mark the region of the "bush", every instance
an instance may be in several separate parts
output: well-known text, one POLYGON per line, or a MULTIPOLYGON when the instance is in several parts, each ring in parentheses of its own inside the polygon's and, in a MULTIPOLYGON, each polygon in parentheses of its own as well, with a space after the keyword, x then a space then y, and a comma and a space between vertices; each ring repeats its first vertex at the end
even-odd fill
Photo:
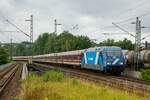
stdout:
POLYGON ((48 81, 59 81, 63 80, 64 76, 63 72, 51 70, 49 71, 47 71, 43 76, 43 81, 47 82, 48 81))
POLYGON ((142 79, 149 80, 150 80, 150 69, 145 69, 141 70, 142 79))

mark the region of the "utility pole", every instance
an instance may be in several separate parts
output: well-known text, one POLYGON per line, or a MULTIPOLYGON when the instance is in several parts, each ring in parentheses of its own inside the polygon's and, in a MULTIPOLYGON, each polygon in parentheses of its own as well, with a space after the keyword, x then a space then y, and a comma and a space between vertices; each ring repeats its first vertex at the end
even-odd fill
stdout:
POLYGON ((141 25, 141 20, 139 20, 139 17, 136 17, 136 22, 132 22, 131 24, 135 24, 136 26, 136 31, 135 36, 131 34, 127 31, 122 28, 116 24, 115 23, 111 23, 113 24, 120 29, 125 32, 134 37, 135 37, 135 41, 134 54, 134 71, 135 69, 138 70, 139 66, 139 64, 141 56, 140 52, 141 50, 141 40, 143 40, 148 37, 150 36, 150 34, 142 38, 141 37, 141 29, 144 28, 150 28, 150 27, 146 27, 141 25))
POLYGON ((10 60, 12 60, 13 52, 12 39, 12 38, 11 36, 10 43, 10 60))
POLYGON ((57 27, 58 25, 62 25, 63 24, 58 24, 56 18, 54 21, 54 33, 57 34, 57 27))
POLYGON ((30 16, 30 19, 24 20, 26 21, 30 21, 30 55, 31 53, 30 63, 32 63, 33 55, 33 47, 32 49, 33 45, 33 15, 30 16))
POLYGON ((134 69, 138 69, 139 66, 140 54, 141 40, 141 22, 138 17, 137 16, 136 21, 135 25, 136 23, 136 28, 135 41, 134 55, 134 69))
POLYGON ((54 33, 57 33, 57 20, 55 18, 54 23, 54 33))
POLYGON ((12 41, 13 41, 12 37, 12 33, 15 32, 20 32, 18 31, 8 31, 4 30, 6 31, 2 31, 0 32, 7 33, 11 33, 10 37, 11 35, 10 39, 10 43, 9 47, 10 51, 9 50, 10 56, 10 60, 12 60, 13 56, 12 58, 13 54, 13 45, 12 41))
POLYGON ((141 30, 142 26, 141 28, 141 22, 137 16, 136 21, 137 22, 132 22, 132 24, 136 24, 136 32, 135 36, 130 33, 119 26, 114 23, 111 23, 123 31, 134 37, 135 37, 135 41, 134 54, 134 71, 136 68, 137 70, 139 66, 137 65, 139 65, 140 55, 141 39, 141 30))
MULTIPOLYGON (((30 45, 32 58, 31 56, 31 62, 32 64, 33 53, 32 55, 32 51, 33 37, 33 15, 31 15, 31 19, 26 20, 26 21, 30 21, 31 22, 30 27, 30 35, 29 35, 23 31, 16 25, 4 17, 4 20, 14 27, 18 30, 19 30, 19 32, 23 33, 25 35, 30 38, 30 43, 31 41, 30 45)), ((13 31, 5 31, 8 32, 15 32, 13 31)), ((17 30, 17 32, 18 32, 18 31, 17 30)))

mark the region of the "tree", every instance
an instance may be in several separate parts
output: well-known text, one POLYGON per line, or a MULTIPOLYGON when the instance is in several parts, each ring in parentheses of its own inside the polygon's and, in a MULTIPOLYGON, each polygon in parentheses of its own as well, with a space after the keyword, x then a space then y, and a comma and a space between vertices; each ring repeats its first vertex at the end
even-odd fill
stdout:
POLYGON ((58 43, 57 39, 57 35, 55 33, 51 33, 50 35, 49 33, 48 40, 45 45, 44 50, 45 53, 51 53, 56 51, 54 50, 58 50, 58 47, 56 45, 57 41, 58 43))
POLYGON ((132 43, 133 42, 125 38, 123 41, 119 41, 115 42, 114 39, 108 39, 104 41, 99 43, 98 45, 101 46, 118 46, 122 48, 123 49, 133 50, 134 48, 134 44, 132 43))
POLYGON ((45 49, 45 44, 47 43, 49 35, 48 33, 43 33, 43 34, 39 36, 37 40, 34 42, 33 47, 33 54, 41 54, 45 53, 44 47, 45 49))
POLYGON ((123 49, 133 50, 134 48, 134 44, 131 43, 133 42, 129 40, 128 41, 126 37, 123 41, 120 41, 116 42, 116 46, 118 46, 122 48, 123 49))
POLYGON ((45 33, 44 33, 38 37, 38 38, 34 43, 34 47, 33 45, 34 50, 34 54, 38 54, 51 53, 57 52, 68 51, 80 49, 88 48, 94 45, 94 41, 93 43, 87 36, 75 36, 67 31, 62 32, 60 35, 56 35, 55 33, 49 33, 51 34, 45 33))
POLYGON ((104 40, 104 41, 99 43, 100 46, 114 46, 115 44, 115 43, 114 39, 106 39, 108 40, 104 40))
POLYGON ((83 49, 88 48, 92 46, 93 46, 93 42, 86 36, 78 36, 75 43, 75 48, 78 49, 83 49))
POLYGON ((9 60, 9 55, 7 50, 3 48, 0 48, 0 65, 3 64, 7 63, 9 60))
POLYGON ((27 42, 25 41, 17 44, 13 44, 12 50, 13 54, 13 56, 26 56, 31 55, 30 44, 30 42, 27 42))
POLYGON ((60 47, 60 51, 69 51, 75 49, 75 43, 76 37, 74 36, 70 33, 66 31, 63 32, 63 33, 58 36, 58 43, 60 47))

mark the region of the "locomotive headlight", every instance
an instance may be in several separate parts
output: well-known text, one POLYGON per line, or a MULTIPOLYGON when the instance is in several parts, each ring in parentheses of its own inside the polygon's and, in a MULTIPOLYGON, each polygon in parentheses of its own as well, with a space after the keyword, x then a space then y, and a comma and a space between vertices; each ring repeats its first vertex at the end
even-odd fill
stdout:
POLYGON ((111 63, 109 62, 107 62, 107 65, 111 65, 111 63))
POLYGON ((123 65, 123 62, 120 62, 120 65, 123 65))

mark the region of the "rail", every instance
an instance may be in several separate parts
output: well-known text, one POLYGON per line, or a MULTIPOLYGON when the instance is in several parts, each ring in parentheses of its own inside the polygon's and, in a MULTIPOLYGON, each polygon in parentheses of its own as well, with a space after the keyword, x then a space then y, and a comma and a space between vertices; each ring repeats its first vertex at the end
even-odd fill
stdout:
POLYGON ((3 70, 3 72, 0 76, 1 77, 0 80, 0 96, 4 90, 9 83, 12 79, 19 68, 20 64, 13 64, 13 65, 9 67, 5 70, 3 70))

